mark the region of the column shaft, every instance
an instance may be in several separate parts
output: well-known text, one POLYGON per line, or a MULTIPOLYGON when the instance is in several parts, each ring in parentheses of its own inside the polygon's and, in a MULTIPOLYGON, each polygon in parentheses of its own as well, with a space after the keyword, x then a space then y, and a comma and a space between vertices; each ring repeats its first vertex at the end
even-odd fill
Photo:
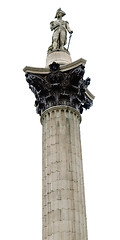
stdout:
POLYGON ((43 240, 87 240, 87 232, 86 211, 85 207, 84 186, 83 177, 82 156, 81 151, 80 130, 80 126, 81 116, 74 108, 66 106, 58 106, 50 108, 43 113, 41 118, 42 128, 42 171, 43 191, 42 195, 43 199, 42 206, 43 210, 42 214, 43 218, 43 240))

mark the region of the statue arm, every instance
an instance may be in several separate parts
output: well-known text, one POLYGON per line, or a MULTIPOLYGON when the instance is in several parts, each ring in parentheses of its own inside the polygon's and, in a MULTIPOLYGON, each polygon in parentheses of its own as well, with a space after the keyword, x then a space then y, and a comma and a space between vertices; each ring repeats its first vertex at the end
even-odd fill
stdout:
POLYGON ((66 22, 66 27, 68 31, 68 32, 72 34, 73 32, 70 27, 68 22, 66 22))
POLYGON ((51 21, 50 24, 50 26, 51 32, 54 28, 54 21, 51 21))

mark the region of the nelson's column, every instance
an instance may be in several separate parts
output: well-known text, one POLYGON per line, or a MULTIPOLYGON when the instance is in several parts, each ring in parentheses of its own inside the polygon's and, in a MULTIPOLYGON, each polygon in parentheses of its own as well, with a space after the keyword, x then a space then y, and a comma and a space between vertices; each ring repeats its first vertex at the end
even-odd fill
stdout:
POLYGON ((41 117, 42 131, 42 213, 43 224, 42 231, 42 240, 87 240, 87 227, 85 201, 81 148, 80 129, 81 115, 84 109, 89 109, 93 102, 94 97, 90 91, 87 88, 90 83, 90 78, 84 79, 85 68, 86 60, 81 58, 74 62, 72 62, 70 54, 68 50, 73 31, 71 30, 68 22, 63 20, 62 18, 66 13, 60 9, 58 9, 55 16, 56 20, 50 23, 50 28, 53 32, 51 45, 48 49, 45 68, 24 67, 24 70, 29 87, 35 95, 35 104, 37 112, 41 117), (67 31, 70 35, 67 48, 65 48, 67 40, 67 31))

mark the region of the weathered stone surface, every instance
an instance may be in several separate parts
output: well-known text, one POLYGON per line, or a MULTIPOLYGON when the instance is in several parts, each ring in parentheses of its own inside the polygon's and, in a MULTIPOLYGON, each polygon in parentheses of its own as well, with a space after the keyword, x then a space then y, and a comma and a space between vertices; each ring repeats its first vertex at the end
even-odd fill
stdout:
POLYGON ((80 130, 79 125, 81 121, 81 116, 78 111, 71 107, 67 106, 56 106, 48 109, 43 113, 41 117, 42 129, 42 160, 43 174, 42 178, 43 184, 43 236, 43 240, 55 239, 56 240, 87 240, 87 225, 86 221, 85 198, 84 194, 83 173, 80 137, 80 130))

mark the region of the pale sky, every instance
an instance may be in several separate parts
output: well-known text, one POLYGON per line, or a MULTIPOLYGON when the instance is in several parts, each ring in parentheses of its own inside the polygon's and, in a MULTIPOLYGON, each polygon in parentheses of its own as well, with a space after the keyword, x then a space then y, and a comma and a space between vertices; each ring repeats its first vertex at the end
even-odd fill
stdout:
POLYGON ((24 73, 22 69, 26 66, 39 67, 45 67, 46 56, 47 48, 51 45, 52 33, 49 27, 50 21, 54 20, 56 10, 61 7, 66 13, 65 20, 69 21, 70 26, 73 31, 70 47, 70 51, 73 62, 81 57, 87 60, 85 78, 90 77, 91 81, 89 89, 95 96, 94 103, 90 110, 84 111, 82 115, 81 134, 84 175, 86 203, 88 234, 88 240, 107 240, 120 239, 120 148, 119 140, 120 132, 120 99, 119 95, 120 81, 120 13, 119 0, 96 0, 53 1, 27 0, 9 1, 5 0, 1 3, 0 10, 0 21, 1 25, 0 30, 1 40, 0 49, 1 70, 0 105, 1 119, 0 130, 1 143, 0 160, 0 240, 38 240, 42 239, 41 227, 42 221, 42 214, 41 163, 42 155, 41 148, 42 140, 40 118, 36 113, 34 105, 35 99, 26 82, 24 73))

